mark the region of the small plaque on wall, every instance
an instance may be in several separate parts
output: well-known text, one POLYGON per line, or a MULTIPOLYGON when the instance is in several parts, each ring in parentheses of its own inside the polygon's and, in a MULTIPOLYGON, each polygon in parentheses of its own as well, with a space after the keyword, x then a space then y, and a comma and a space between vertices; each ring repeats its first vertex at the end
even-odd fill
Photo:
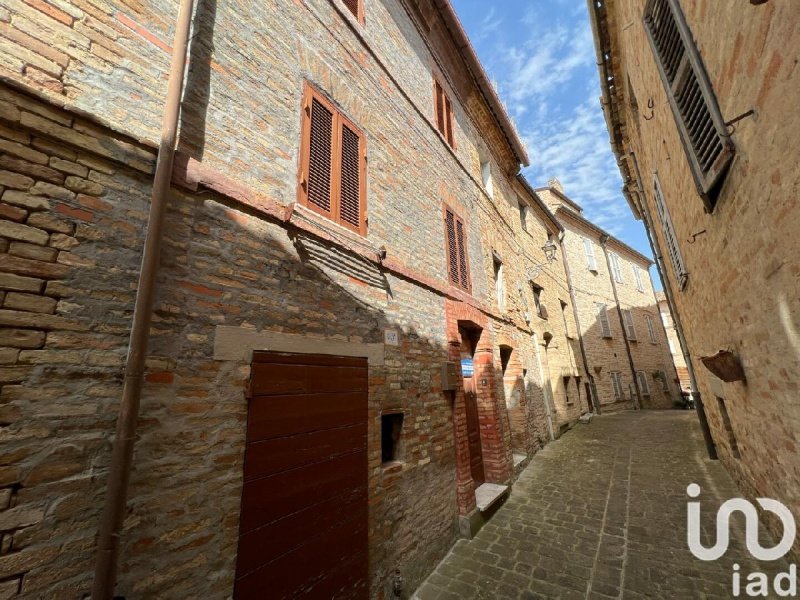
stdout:
POLYGON ((390 330, 388 328, 385 332, 385 345, 398 346, 399 344, 399 335, 397 330, 390 330))

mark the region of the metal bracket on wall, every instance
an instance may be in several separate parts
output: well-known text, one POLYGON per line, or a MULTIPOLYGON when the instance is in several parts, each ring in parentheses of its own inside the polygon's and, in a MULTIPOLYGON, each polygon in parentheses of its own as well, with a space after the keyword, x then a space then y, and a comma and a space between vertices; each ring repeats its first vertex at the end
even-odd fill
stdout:
POLYGON ((648 121, 653 119, 654 117, 654 102, 652 98, 648 98, 647 106, 650 111, 650 116, 644 115, 645 114, 642 115, 644 119, 648 121))
POLYGON ((745 118, 756 115, 756 112, 754 108, 751 109, 732 119, 724 123, 727 129, 726 133, 728 137, 732 136, 735 131, 734 125, 745 118))

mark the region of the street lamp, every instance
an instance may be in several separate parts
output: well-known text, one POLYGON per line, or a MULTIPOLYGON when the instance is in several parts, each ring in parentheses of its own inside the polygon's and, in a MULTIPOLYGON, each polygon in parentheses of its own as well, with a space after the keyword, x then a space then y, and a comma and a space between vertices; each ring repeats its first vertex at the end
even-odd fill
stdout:
POLYGON ((535 279, 546 265, 552 263, 555 259, 555 255, 557 248, 556 244, 549 238, 541 249, 544 253, 546 261, 545 263, 535 264, 526 270, 526 274, 529 280, 535 279))

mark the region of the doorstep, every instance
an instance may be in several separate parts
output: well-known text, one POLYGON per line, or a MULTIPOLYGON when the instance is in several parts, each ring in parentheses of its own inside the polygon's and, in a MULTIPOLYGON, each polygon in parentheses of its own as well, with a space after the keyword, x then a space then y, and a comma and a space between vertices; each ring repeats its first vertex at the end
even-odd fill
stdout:
POLYGON ((481 512, 485 512, 494 504, 508 493, 509 487, 510 486, 491 483, 482 483, 475 491, 475 495, 477 507, 481 512))

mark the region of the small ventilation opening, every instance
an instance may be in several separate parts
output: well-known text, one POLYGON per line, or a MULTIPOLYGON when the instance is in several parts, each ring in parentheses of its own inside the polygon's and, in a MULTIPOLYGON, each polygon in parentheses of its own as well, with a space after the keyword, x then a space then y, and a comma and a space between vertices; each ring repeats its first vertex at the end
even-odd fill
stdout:
POLYGON ((735 458, 740 459, 741 455, 738 444, 724 400, 718 396, 717 398, 719 407, 722 418, 724 428, 725 428, 731 450, 735 458))
POLYGON ((404 417, 404 413, 390 413, 381 415, 381 440, 382 462, 387 463, 398 461, 401 459, 401 436, 404 417))

